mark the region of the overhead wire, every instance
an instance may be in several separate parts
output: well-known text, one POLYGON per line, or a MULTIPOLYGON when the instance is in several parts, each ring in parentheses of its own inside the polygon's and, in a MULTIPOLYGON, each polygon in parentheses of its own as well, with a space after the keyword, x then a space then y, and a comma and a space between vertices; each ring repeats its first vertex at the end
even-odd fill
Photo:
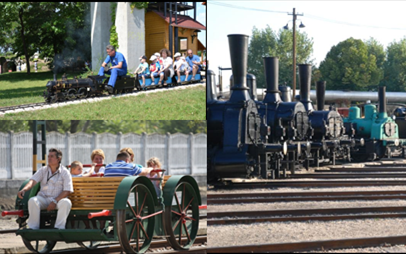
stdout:
MULTIPOLYGON (((406 28, 396 27, 386 27, 370 25, 361 24, 357 24, 344 21, 334 20, 314 15, 310 14, 306 14, 306 17, 310 17, 309 18, 323 21, 333 23, 350 26, 354 26, 366 28, 380 29, 399 30, 406 30, 406 28)), ((209 3, 220 6, 238 9, 256 11, 265 12, 278 13, 289 14, 288 12, 284 11, 280 11, 261 9, 247 7, 228 4, 221 2, 213 1, 209 1, 209 3)))

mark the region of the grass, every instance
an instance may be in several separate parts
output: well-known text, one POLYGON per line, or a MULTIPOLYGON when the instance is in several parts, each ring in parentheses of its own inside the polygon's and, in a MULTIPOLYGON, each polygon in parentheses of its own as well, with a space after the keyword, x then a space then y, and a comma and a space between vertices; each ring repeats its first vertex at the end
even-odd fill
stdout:
MULTIPOLYGON (((63 119, 67 120, 78 119, 94 120, 99 119, 115 119, 119 118, 123 119, 172 120, 206 120, 206 104, 205 106, 206 93, 204 87, 181 89, 183 90, 167 91, 154 94, 143 95, 139 95, 135 97, 120 97, 98 102, 78 104, 55 108, 28 112, 22 112, 14 114, 7 114, 0 118, 7 120, 53 119, 51 120, 63 119)), ((0 75, 0 107, 34 103, 44 102, 42 95, 46 85, 49 80, 53 80, 53 75, 52 71, 34 73, 18 72, 6 73, 0 75)), ((67 73, 68 79, 76 75, 79 76, 80 73, 67 73)), ((63 73, 59 73, 56 78, 61 79, 63 73)))
POLYGON ((96 119, 105 120, 121 118, 124 119, 150 120, 206 120, 206 93, 204 85, 197 87, 178 90, 170 90, 162 92, 149 94, 141 94, 135 97, 131 96, 127 97, 118 97, 98 102, 76 104, 55 108, 17 113, 13 114, 7 114, 0 118, 3 120, 48 120, 96 119))

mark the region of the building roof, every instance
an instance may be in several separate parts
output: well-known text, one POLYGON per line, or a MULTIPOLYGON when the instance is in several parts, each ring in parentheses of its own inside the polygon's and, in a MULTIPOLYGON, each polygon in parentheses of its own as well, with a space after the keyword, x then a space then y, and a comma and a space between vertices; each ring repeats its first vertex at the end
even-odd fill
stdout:
MULTIPOLYGON (((194 21, 193 18, 190 17, 185 15, 178 15, 180 14, 177 15, 178 23, 176 26, 175 21, 175 15, 172 15, 172 20, 171 25, 175 27, 180 27, 184 28, 202 30, 206 30, 206 27, 197 21, 194 21)), ((169 25, 169 14, 165 19, 164 13, 153 10, 153 12, 157 13, 161 18, 163 18, 169 25)))
POLYGON ((206 47, 202 44, 200 40, 198 40, 198 49, 196 50, 206 50, 206 47))

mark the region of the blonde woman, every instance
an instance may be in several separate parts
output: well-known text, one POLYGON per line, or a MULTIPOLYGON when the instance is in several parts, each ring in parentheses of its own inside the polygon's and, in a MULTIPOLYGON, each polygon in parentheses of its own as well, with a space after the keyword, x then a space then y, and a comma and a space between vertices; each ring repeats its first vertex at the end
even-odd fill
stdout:
MULTIPOLYGON (((104 164, 105 156, 104 151, 100 149, 96 149, 92 151, 91 158, 92 163, 99 164, 104 164)), ((101 176, 99 175, 104 174, 105 168, 104 166, 97 166, 99 167, 95 167, 93 172, 92 175, 96 175, 101 176)))

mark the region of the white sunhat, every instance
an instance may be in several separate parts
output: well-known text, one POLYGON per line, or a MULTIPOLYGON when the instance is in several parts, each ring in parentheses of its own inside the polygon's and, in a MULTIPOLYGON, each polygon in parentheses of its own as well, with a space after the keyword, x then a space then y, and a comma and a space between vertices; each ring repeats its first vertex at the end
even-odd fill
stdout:
POLYGON ((156 60, 157 58, 158 57, 154 55, 153 54, 149 60, 152 61, 156 60))
POLYGON ((182 55, 178 52, 174 55, 175 59, 176 57, 180 57, 182 55))
POLYGON ((158 57, 160 57, 160 53, 156 52, 154 55, 158 57))

